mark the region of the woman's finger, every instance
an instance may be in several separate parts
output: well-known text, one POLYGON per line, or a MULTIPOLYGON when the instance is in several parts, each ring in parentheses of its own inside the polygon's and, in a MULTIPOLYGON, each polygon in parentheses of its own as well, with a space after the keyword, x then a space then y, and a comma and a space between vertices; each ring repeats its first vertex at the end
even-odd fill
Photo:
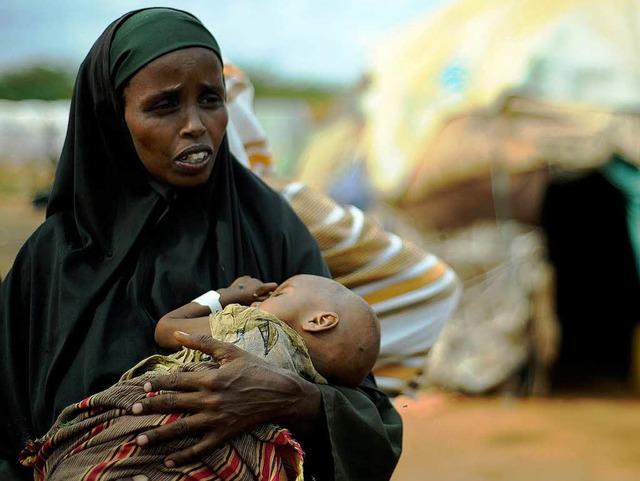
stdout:
POLYGON ((245 351, 229 343, 215 340, 212 337, 204 335, 192 335, 179 331, 175 331, 174 336, 182 346, 189 348, 198 350, 211 356, 214 360, 223 364, 241 356, 245 351))
POLYGON ((198 435, 207 429, 206 422, 207 417, 196 414, 191 416, 181 417, 170 423, 142 433, 136 437, 136 443, 140 446, 153 445, 164 441, 168 441, 192 435, 198 435))
POLYGON ((210 387, 215 387, 215 372, 218 368, 218 364, 210 363, 210 369, 206 371, 190 372, 176 372, 165 375, 160 375, 148 380, 144 385, 144 391, 152 393, 156 393, 160 391, 173 391, 186 393, 201 390, 210 387))
POLYGON ((144 475, 136 475, 136 476, 124 478, 120 478, 115 481, 148 481, 148 477, 144 475))
MULTIPOLYGON (((161 413, 169 414, 178 412, 183 413, 196 413, 202 411, 204 406, 203 399, 205 399, 203 393, 198 391, 190 392, 181 392, 169 391, 167 392, 161 392, 156 395, 148 397, 136 403, 132 406, 132 413, 136 415, 154 413, 158 414, 161 413)), ((207 406, 215 406, 215 393, 209 393, 207 398, 207 406)))

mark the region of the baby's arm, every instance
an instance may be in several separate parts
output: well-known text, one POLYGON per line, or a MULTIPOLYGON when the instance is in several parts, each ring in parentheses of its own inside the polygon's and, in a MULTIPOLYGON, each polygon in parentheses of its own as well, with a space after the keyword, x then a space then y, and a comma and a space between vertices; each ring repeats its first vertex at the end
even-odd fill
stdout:
POLYGON ((191 302, 170 312, 162 317, 157 323, 154 336, 157 344, 164 348, 175 350, 183 348, 174 338, 173 333, 179 330, 191 334, 201 334, 210 335, 209 316, 212 312, 209 306, 205 306, 195 302, 191 302))
POLYGON ((212 312, 216 312, 226 306, 233 303, 248 305, 255 301, 261 301, 267 298, 273 290, 277 287, 277 283, 265 283, 249 276, 244 276, 235 280, 229 287, 217 290, 219 305, 215 302, 216 293, 212 291, 166 314, 159 320, 155 330, 155 341, 162 347, 179 351, 182 347, 175 339, 173 335, 175 331, 182 331, 191 334, 199 334, 210 335, 209 316, 212 312))

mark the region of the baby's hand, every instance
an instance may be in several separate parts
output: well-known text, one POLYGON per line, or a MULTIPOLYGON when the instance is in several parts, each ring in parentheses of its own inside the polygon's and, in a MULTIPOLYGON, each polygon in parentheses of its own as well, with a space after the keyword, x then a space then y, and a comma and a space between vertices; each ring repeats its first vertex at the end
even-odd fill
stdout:
POLYGON ((232 303, 236 303, 247 306, 256 301, 264 301, 277 287, 277 283, 272 282, 268 283, 264 283, 260 280, 249 276, 238 277, 229 287, 216 290, 220 295, 220 302, 223 307, 232 303))

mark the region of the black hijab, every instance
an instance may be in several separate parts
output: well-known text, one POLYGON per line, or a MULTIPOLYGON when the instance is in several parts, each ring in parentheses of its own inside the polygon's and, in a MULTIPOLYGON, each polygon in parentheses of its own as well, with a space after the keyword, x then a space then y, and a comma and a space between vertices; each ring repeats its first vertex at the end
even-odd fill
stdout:
MULTIPOLYGON (((93 46, 79 70, 73 96, 67 134, 58 168, 45 223, 25 243, 0 289, 0 379, 6 393, 0 397, 1 430, 0 457, 14 459, 25 438, 43 435, 62 408, 114 383, 123 372, 139 360, 159 351, 153 336, 158 317, 206 291, 229 285, 239 275, 249 275, 278 283, 299 272, 329 276, 314 239, 285 201, 231 156, 226 139, 221 144, 209 182, 199 188, 179 189, 151 179, 137 156, 124 121, 121 94, 114 86, 121 63, 110 60, 114 35, 130 16, 162 10, 159 19, 175 16, 192 19, 205 30, 193 16, 173 9, 147 9, 127 14, 110 25, 93 46)), ((169 35, 161 47, 172 42, 169 35)))

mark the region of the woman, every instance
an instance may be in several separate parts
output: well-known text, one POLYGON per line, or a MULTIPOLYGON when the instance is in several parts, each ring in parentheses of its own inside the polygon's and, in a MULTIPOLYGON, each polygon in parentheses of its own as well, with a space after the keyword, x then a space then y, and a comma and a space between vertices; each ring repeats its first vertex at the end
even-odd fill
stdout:
MULTIPOLYGON (((278 282, 298 273, 329 275, 315 242, 285 201, 231 157, 225 135, 227 118, 221 56, 216 41, 197 19, 184 12, 165 8, 141 10, 127 14, 110 25, 94 45, 80 69, 73 96, 69 126, 44 224, 26 242, 0 289, 0 375, 7 394, 0 398, 2 422, 1 451, 5 471, 15 468, 17 454, 26 439, 44 434, 64 406, 109 386, 133 363, 160 350, 153 340, 155 322, 164 314, 205 291, 229 284, 241 274, 278 282)), ((386 397, 376 390, 371 380, 357 389, 318 386, 272 368, 227 344, 194 337, 186 343, 218 358, 221 368, 206 374, 183 373, 154 383, 153 389, 171 389, 180 393, 160 395, 132 408, 135 413, 185 411, 193 416, 139 436, 139 445, 168 441, 190 433, 202 433, 202 442, 165 459, 166 465, 181 464, 266 421, 276 421, 292 430, 307 451, 306 470, 319 479, 389 479, 400 452, 401 421, 386 397)))

